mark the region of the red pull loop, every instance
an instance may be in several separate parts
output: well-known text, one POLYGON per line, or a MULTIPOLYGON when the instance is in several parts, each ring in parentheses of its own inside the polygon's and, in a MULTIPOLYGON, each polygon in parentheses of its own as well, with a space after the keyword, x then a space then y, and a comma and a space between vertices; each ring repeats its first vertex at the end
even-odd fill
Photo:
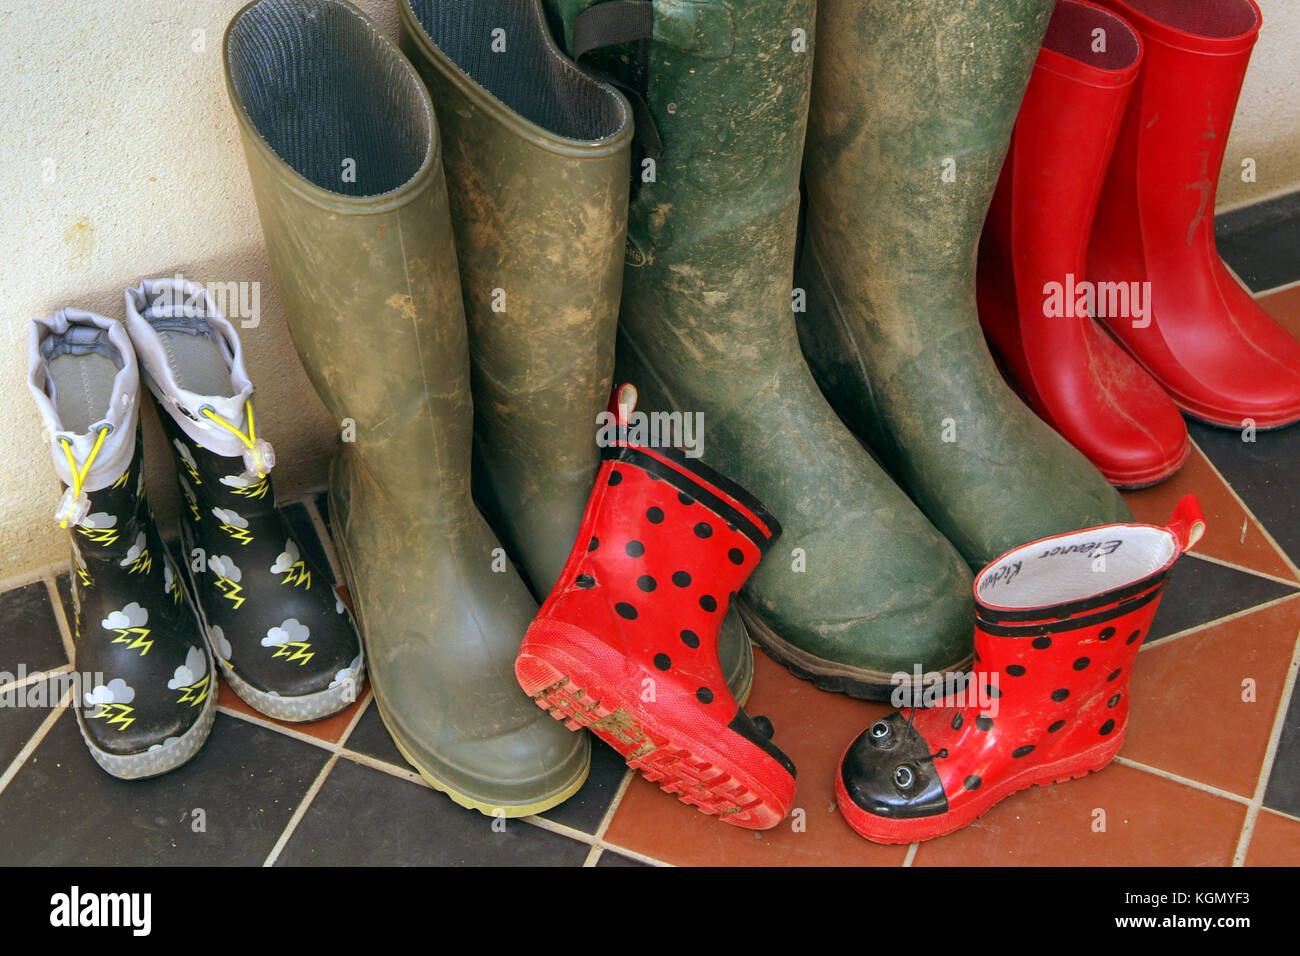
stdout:
POLYGON ((1198 498, 1194 495, 1188 494, 1179 501, 1169 522, 1168 529, 1175 537, 1180 553, 1192 549, 1204 534, 1207 526, 1198 498))
POLYGON ((608 411, 615 416, 617 424, 620 430, 625 429, 638 400, 638 395, 636 387, 630 383, 623 383, 612 388, 608 411))

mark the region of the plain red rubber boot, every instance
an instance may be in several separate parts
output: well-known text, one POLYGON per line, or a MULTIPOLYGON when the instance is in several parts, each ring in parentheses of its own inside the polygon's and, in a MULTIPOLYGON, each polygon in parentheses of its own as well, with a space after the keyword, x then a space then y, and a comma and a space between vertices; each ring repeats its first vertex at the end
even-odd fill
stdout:
POLYGON ((1146 320, 1107 318, 1104 323, 1131 354, 1160 382, 1184 413, 1213 425, 1272 429, 1300 420, 1300 343, 1260 308, 1222 263, 1214 240, 1214 213, 1217 185, 1227 140, 1246 68, 1262 19, 1254 0, 1104 0, 1104 4, 1132 24, 1142 36, 1145 54, 1101 198, 1089 254, 1089 278, 1101 282, 1150 282, 1151 310, 1146 320))
POLYGON ((986 335, 1018 389, 1037 413, 1076 447, 1114 484, 1137 488, 1164 480, 1180 468, 1191 450, 1182 415, 1160 386, 1094 322, 1087 302, 1074 293, 1088 289, 1086 270, 1087 247, 1100 191, 1142 55, 1141 41, 1130 26, 1107 10, 1083 0, 1060 0, 1052 17, 1025 96, 981 241, 978 273, 979 313, 986 335))
POLYGON ((906 843, 944 835, 971 823, 1004 797, 1027 787, 1065 781, 1105 767, 1121 748, 1127 728, 1129 675, 1176 559, 1202 536, 1206 524, 1195 496, 1181 499, 1169 527, 1119 523, 1046 538, 1016 548, 985 568, 976 578, 975 668, 966 686, 949 695, 940 706, 893 713, 871 725, 845 750, 836 780, 837 802, 848 823, 860 834, 879 843, 906 843))
POLYGON ((621 387, 618 421, 633 427, 608 444, 578 537, 558 582, 526 634, 516 664, 516 675, 526 694, 573 730, 586 727, 625 756, 627 763, 679 799, 736 826, 763 830, 779 824, 793 804, 796 768, 770 740, 770 722, 750 720, 729 691, 718 659, 717 636, 728 607, 780 529, 775 519, 745 491, 676 449, 643 447, 636 435, 635 388, 621 387))

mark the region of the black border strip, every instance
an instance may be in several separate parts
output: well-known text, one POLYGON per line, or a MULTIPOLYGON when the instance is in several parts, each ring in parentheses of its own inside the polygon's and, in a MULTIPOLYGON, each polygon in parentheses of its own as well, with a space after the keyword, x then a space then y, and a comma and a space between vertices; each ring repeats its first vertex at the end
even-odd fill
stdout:
POLYGON ((1163 583, 1148 593, 1120 604, 1099 614, 1059 621, 1024 625, 1008 626, 986 621, 977 616, 976 626, 980 630, 992 635, 1008 637, 1028 637, 1084 629, 1121 617, 1150 603, 1160 597, 1164 589, 1163 583))
POLYGON ((1062 619, 1125 599, 1145 591, 1150 587, 1161 582, 1168 577, 1173 568, 1172 564, 1135 583, 1063 604, 1024 610, 998 608, 984 603, 977 598, 977 618, 997 622, 1040 620, 1047 616, 1057 619, 1062 619))
POLYGON ((655 449, 681 467, 681 471, 632 446, 616 444, 602 449, 602 459, 632 465, 666 480, 704 505, 721 518, 741 530, 763 553, 781 532, 780 524, 747 492, 702 463, 685 457, 679 462, 676 455, 665 454, 676 449, 655 449), (739 501, 751 510, 757 518, 768 526, 770 533, 764 532, 758 525, 711 489, 710 484, 739 501))

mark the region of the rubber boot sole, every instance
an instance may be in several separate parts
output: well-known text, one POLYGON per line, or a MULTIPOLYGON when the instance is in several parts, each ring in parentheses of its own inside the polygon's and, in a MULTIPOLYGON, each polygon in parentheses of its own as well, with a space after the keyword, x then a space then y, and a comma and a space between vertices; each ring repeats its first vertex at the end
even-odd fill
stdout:
POLYGON ((543 710, 572 730, 587 728, 617 751, 630 767, 682 802, 733 826, 758 830, 769 829, 782 822, 794 800, 794 779, 789 778, 782 794, 763 784, 740 760, 657 720, 607 686, 605 679, 554 648, 526 644, 516 663, 516 673, 522 687, 543 710))
MULTIPOLYGON (((775 634, 743 600, 737 600, 736 604, 751 636, 770 656, 797 677, 810 682, 820 690, 845 694, 855 699, 889 702, 900 684, 892 680, 893 674, 862 669, 819 658, 788 643, 775 634)), ((943 669, 942 673, 964 673, 973 661, 973 655, 943 669)))
POLYGON ((906 844, 941 837, 967 826, 1012 794, 1032 787, 1068 782, 1105 768, 1123 747, 1126 726, 1115 739, 1108 740, 1086 751, 1043 766, 1029 768, 982 792, 959 810, 940 815, 907 819, 891 819, 868 813, 857 806, 848 795, 840 769, 848 750, 843 753, 837 766, 835 791, 838 806, 846 821, 858 834, 874 842, 884 844, 906 844))

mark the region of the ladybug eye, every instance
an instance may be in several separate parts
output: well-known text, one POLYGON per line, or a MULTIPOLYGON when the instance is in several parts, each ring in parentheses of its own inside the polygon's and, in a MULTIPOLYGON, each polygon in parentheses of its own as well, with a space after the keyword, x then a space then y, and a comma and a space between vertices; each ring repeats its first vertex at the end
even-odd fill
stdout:
POLYGON ((907 765, 899 765, 894 772, 894 780, 897 786, 901 789, 908 789, 914 784, 914 776, 912 771, 907 765))
POLYGON ((889 725, 884 721, 877 721, 871 725, 869 733, 873 739, 882 740, 888 737, 891 731, 889 725))

